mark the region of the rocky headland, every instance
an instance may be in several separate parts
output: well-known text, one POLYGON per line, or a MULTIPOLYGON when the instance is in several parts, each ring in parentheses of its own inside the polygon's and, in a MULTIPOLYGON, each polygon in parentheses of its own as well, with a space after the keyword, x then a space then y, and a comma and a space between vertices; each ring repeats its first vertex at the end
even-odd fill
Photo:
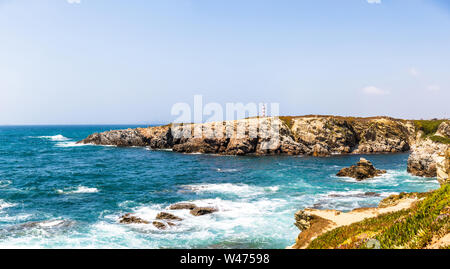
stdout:
POLYGON ((167 149, 182 153, 206 153, 228 155, 273 155, 277 154, 296 155, 327 156, 335 154, 362 154, 412 152, 408 162, 408 171, 413 175, 429 177, 437 177, 436 162, 450 144, 450 125, 448 120, 437 120, 421 121, 396 119, 388 117, 377 117, 365 118, 309 115, 311 116, 251 118, 232 121, 191 124, 171 124, 162 126, 121 130, 115 130, 93 134, 78 143, 84 144, 109 145, 124 147, 136 146, 141 147, 148 147, 156 150, 167 149))

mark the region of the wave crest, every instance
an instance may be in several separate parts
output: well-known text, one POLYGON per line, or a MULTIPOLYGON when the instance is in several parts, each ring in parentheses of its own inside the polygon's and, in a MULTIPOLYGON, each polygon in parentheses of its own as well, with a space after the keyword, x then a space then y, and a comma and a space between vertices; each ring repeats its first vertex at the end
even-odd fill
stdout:
POLYGON ((96 193, 100 191, 96 188, 91 188, 83 186, 80 186, 75 189, 69 190, 64 190, 58 189, 57 192, 59 194, 73 194, 90 193, 96 193))
POLYGON ((71 139, 67 138, 60 134, 57 135, 51 136, 39 136, 38 138, 51 140, 52 141, 66 141, 71 139))

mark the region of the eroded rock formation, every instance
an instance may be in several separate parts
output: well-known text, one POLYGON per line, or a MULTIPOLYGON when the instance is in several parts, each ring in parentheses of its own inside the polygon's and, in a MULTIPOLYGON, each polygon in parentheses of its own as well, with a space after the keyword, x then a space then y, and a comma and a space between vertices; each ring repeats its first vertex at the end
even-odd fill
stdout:
POLYGON ((428 134, 428 137, 421 131, 418 132, 412 147, 412 151, 408 160, 408 165, 407 169, 409 173, 417 176, 428 177, 437 177, 437 164, 443 160, 445 153, 449 148, 449 144, 445 142, 450 139, 450 125, 448 121, 444 121, 439 126, 435 134, 428 134))
POLYGON ((437 178, 440 184, 442 185, 450 183, 450 148, 447 148, 446 152, 438 157, 437 164, 437 178))
POLYGON ((354 178, 359 181, 369 178, 372 178, 386 173, 386 170, 379 170, 374 167, 372 163, 364 158, 361 158, 359 162, 355 165, 352 166, 348 168, 344 168, 337 173, 337 176, 342 177, 349 177, 354 178))

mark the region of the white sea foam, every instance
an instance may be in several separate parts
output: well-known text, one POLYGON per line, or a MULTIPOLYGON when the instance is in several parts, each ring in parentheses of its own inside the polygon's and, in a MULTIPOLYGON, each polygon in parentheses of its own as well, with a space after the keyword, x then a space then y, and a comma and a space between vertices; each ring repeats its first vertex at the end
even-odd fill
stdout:
POLYGON ((44 221, 37 224, 41 227, 53 227, 58 226, 62 224, 64 224, 64 220, 51 220, 47 221, 44 221))
POLYGON ((230 173, 237 172, 240 170, 236 169, 223 169, 219 168, 218 167, 217 172, 222 173, 230 173))
POLYGON ((174 150, 170 149, 154 149, 150 147, 146 147, 145 149, 151 151, 165 151, 170 152, 174 150))
POLYGON ((60 134, 57 135, 51 136, 40 136, 37 138, 47 139, 53 141, 64 141, 71 140, 67 138, 60 134))
POLYGON ((5 201, 0 199, 0 210, 7 208, 16 206, 17 204, 5 202, 5 201))
POLYGON ((24 221, 28 219, 34 215, 23 213, 25 214, 17 214, 12 216, 7 214, 1 214, 0 217, 0 221, 5 222, 11 222, 15 223, 20 221, 24 221))
POLYGON ((222 184, 206 184, 186 185, 182 186, 183 191, 189 191, 194 192, 198 194, 205 193, 216 193, 233 194, 241 196, 250 196, 261 195, 268 192, 275 192, 279 190, 279 186, 262 187, 256 186, 252 186, 245 184, 238 184, 224 183, 222 184))
POLYGON ((64 148, 69 147, 78 147, 89 146, 93 144, 77 144, 77 142, 72 141, 68 141, 66 142, 60 142, 55 144, 56 147, 60 147, 64 148))
POLYGON ((96 193, 100 191, 96 188, 91 188, 83 186, 80 186, 75 189, 63 190, 59 189, 58 188, 57 193, 62 194, 73 194, 90 193, 96 193))
POLYGON ((274 230, 287 228, 285 226, 290 226, 289 221, 284 222, 280 219, 291 218, 291 216, 285 212, 290 212, 295 210, 288 207, 289 202, 283 199, 262 199, 254 201, 234 201, 217 198, 215 199, 209 199, 188 201, 202 207, 213 207, 219 210, 212 214, 201 216, 194 216, 190 214, 189 210, 169 210, 162 205, 156 204, 139 207, 135 209, 134 214, 143 219, 150 221, 154 220, 157 214, 162 211, 171 213, 180 217, 183 219, 179 224, 163 231, 159 231, 150 225, 140 225, 138 228, 152 230, 164 234, 172 234, 175 232, 181 232, 178 236, 198 237, 202 231, 207 233, 202 235, 206 238, 210 236, 209 232, 214 231, 214 235, 220 230, 219 234, 231 236, 237 232, 233 229, 242 228, 256 229, 260 232, 274 233, 274 230), (277 226, 278 224, 284 227, 282 228, 277 226))
POLYGON ((0 188, 3 188, 8 186, 13 183, 12 182, 11 180, 0 180, 0 188))

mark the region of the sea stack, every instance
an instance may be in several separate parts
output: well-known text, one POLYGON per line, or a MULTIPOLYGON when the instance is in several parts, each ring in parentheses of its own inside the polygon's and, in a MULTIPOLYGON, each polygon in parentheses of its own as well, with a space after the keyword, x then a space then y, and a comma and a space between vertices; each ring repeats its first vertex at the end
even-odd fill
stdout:
POLYGON ((372 178, 386 173, 386 170, 379 170, 374 167, 372 163, 364 158, 361 158, 359 162, 357 164, 352 166, 348 168, 344 168, 337 173, 337 176, 342 177, 350 177, 354 178, 359 181, 369 178, 372 178))

